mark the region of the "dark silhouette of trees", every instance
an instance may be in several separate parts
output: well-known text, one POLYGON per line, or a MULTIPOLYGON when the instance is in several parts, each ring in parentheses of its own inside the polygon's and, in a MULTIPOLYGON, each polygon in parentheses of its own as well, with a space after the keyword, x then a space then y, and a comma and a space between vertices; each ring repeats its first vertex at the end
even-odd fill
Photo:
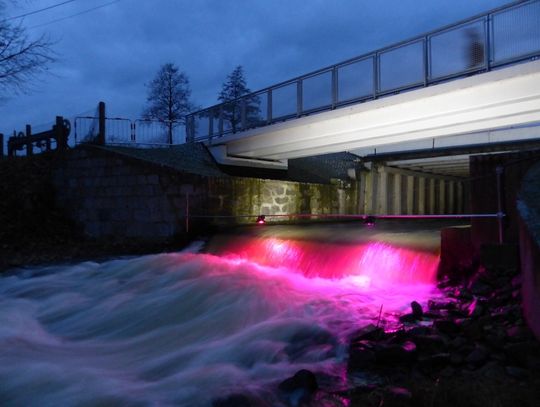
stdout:
POLYGON ((173 63, 167 63, 161 66, 154 79, 148 85, 147 106, 142 114, 145 119, 154 119, 166 122, 168 129, 168 142, 172 145, 172 135, 174 127, 180 124, 185 124, 185 115, 192 111, 195 107, 190 100, 191 92, 189 81, 185 73, 181 72, 173 63))
POLYGON ((259 116, 260 110, 260 99, 257 95, 242 97, 251 93, 251 90, 247 87, 242 66, 238 66, 227 76, 227 80, 223 83, 221 91, 218 96, 218 100, 222 102, 229 102, 223 105, 223 117, 224 121, 228 121, 231 129, 233 133, 242 128, 242 117, 244 113, 247 127, 254 125, 260 120, 259 116), (243 114, 244 105, 245 109, 243 114))
POLYGON ((10 19, 5 16, 5 2, 0 0, 0 96, 11 91, 18 93, 24 91, 28 85, 37 75, 46 71, 49 64, 55 60, 51 47, 53 43, 44 35, 33 39, 28 36, 24 28, 21 24, 11 23, 15 20, 10 19))

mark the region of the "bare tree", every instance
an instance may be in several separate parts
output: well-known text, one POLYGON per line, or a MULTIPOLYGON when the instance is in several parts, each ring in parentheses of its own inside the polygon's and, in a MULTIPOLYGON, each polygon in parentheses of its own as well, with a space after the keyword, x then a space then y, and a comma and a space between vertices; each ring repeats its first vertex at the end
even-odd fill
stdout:
POLYGON ((5 2, 0 1, 0 95, 12 91, 16 93, 24 91, 28 85, 37 75, 46 71, 49 64, 55 60, 54 55, 51 49, 52 43, 47 37, 43 35, 36 38, 31 38, 26 32, 22 24, 13 24, 10 20, 5 17, 5 2))
POLYGON ((172 136, 173 128, 179 124, 185 124, 185 115, 192 111, 194 107, 190 100, 191 92, 187 76, 182 72, 172 63, 167 63, 161 66, 154 79, 147 85, 148 91, 147 102, 147 106, 143 113, 144 118, 149 119, 155 119, 166 122, 168 127, 168 142, 172 145, 172 136))

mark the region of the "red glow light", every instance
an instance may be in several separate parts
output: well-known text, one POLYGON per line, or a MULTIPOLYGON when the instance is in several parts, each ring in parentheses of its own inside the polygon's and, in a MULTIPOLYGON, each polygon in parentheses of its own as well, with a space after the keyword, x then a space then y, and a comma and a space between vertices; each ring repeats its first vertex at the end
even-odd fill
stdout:
POLYGON ((439 260, 438 253, 428 252, 395 246, 382 242, 372 242, 354 245, 278 239, 274 238, 252 238, 246 241, 236 241, 233 247, 228 248, 228 253, 235 253, 233 257, 239 257, 266 266, 286 268, 292 271, 311 278, 318 277, 332 279, 350 278, 362 286, 368 286, 372 284, 391 284, 400 283, 405 284, 428 283, 434 283, 439 260))

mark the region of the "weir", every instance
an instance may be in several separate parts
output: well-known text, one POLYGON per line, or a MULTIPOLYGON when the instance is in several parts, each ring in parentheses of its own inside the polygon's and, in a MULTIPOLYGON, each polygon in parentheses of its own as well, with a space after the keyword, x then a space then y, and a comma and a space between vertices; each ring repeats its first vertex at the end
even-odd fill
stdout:
POLYGON ((218 398, 238 392, 272 406, 282 405, 277 384, 303 367, 319 373, 328 381, 320 387, 331 391, 347 387, 346 363, 349 337, 360 327, 370 323, 392 330, 398 323, 395 316, 407 310, 414 299, 426 307, 428 299, 439 296, 433 285, 433 269, 437 262, 438 233, 435 225, 411 229, 388 223, 366 228, 356 223, 318 227, 278 226, 256 228, 237 236, 223 235, 211 239, 204 254, 196 250, 72 265, 43 267, 0 278, 0 343, 10 345, 0 347, 0 395, 20 405, 31 404, 34 399, 46 404, 105 402, 110 400, 125 405, 136 403, 209 406, 218 398))

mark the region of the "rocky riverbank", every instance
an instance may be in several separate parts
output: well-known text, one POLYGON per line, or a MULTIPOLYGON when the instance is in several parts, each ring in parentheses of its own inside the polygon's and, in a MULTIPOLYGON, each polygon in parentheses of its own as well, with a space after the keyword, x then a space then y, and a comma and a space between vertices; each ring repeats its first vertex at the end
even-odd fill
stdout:
POLYGON ((375 325, 366 326, 356 333, 350 343, 347 371, 349 388, 343 391, 323 392, 317 386, 318 375, 307 371, 301 371, 281 384, 279 388, 290 405, 322 406, 411 407, 453 407, 538 406, 540 398, 540 345, 524 322, 521 309, 521 281, 515 270, 494 268, 489 270, 482 269, 472 278, 457 284, 447 280, 438 284, 445 296, 429 302, 425 310, 416 302, 411 303, 411 312, 400 317, 401 327, 391 333, 375 325), (302 396, 292 403, 294 392, 302 396))

